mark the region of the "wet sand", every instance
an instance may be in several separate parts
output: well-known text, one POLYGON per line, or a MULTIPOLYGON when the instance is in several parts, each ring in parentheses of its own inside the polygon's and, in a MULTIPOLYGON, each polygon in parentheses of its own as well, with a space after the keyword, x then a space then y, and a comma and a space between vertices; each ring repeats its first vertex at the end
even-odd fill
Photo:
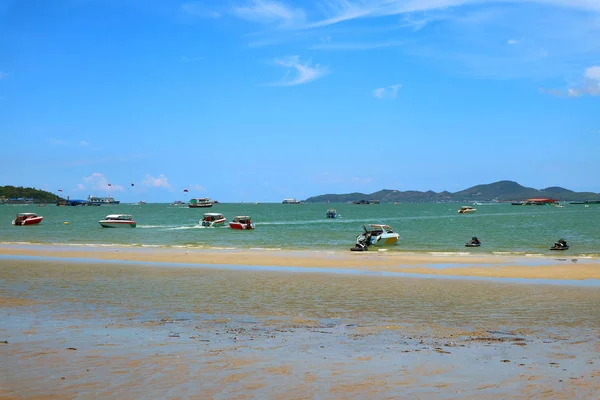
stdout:
POLYGON ((463 254, 459 255, 437 254, 391 253, 383 251, 353 252, 325 251, 306 251, 226 250, 214 250, 151 248, 18 245, 1 244, 0 249, 0 256, 26 256, 73 259, 82 261, 101 260, 147 262, 200 265, 231 265, 354 269, 359 268, 364 271, 393 272, 448 276, 460 276, 506 278, 579 280, 600 279, 600 259, 590 259, 571 257, 561 254, 551 258, 463 254))
POLYGON ((40 398, 81 399, 104 398, 312 399, 397 398, 434 399, 552 399, 563 398, 596 399, 600 388, 600 288, 455 280, 388 277, 370 275, 315 273, 288 273, 148 264, 86 263, 58 259, 38 260, 0 259, 0 398, 36 399, 40 398))

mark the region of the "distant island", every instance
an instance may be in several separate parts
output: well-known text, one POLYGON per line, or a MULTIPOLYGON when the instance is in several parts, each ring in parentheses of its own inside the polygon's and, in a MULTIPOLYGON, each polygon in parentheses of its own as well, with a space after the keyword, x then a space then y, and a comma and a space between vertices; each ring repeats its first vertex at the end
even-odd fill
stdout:
POLYGON ((492 201, 505 202, 520 201, 532 198, 550 198, 562 201, 600 201, 600 193, 586 192, 576 192, 560 187, 550 187, 540 190, 523 186, 513 181, 500 181, 494 183, 478 185, 453 193, 446 191, 441 192, 427 191, 403 191, 386 189, 370 194, 361 193, 333 194, 326 194, 308 198, 303 202, 310 203, 343 203, 347 202, 414 203, 445 202, 459 202, 468 201, 487 202, 492 201))
POLYGON ((60 197, 52 193, 42 190, 26 187, 18 187, 7 185, 9 186, 0 186, 0 204, 13 204, 36 203, 54 203, 61 199, 60 197))

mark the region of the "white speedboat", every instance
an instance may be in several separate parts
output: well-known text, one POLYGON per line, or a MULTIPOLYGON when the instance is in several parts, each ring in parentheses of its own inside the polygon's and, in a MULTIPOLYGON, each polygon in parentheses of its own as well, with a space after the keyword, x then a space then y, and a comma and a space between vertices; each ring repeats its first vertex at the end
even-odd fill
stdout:
POLYGON ((400 235, 396 232, 388 225, 376 224, 371 224, 363 226, 364 232, 358 235, 356 239, 356 243, 364 243, 368 238, 367 246, 372 245, 380 246, 387 245, 392 245, 396 243, 400 239, 400 235))
POLYGON ((251 221, 251 217, 247 216, 238 216, 234 217, 233 221, 229 223, 230 228, 237 230, 249 230, 254 229, 254 225, 251 221))
POLYGON ((42 216, 38 216, 34 213, 19 213, 16 217, 12 222, 12 225, 18 226, 33 225, 38 224, 42 221, 43 217, 42 216))
POLYGON ((462 206, 458 211, 459 214, 473 213, 477 211, 478 210, 470 206, 462 206))
POLYGON ((136 228, 136 223, 131 215, 125 214, 112 214, 106 216, 104 220, 99 221, 100 225, 105 228, 136 228))
POLYGON ((210 227, 210 228, 214 227, 223 226, 226 221, 226 219, 222 214, 218 213, 205 213, 202 220, 200 221, 200 225, 204 227, 210 227))

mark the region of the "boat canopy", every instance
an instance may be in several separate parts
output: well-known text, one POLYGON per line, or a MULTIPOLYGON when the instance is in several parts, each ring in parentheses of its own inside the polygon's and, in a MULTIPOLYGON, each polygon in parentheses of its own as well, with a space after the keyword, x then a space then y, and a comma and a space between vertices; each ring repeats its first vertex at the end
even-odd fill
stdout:
POLYGON ((246 222, 251 220, 251 217, 249 216, 236 216, 235 218, 234 216, 233 222, 246 222))
POLYGON ((131 215, 121 214, 110 214, 112 215, 107 215, 105 218, 105 220, 131 220, 133 219, 131 215))
POLYGON ((376 224, 370 224, 364 227, 365 231, 369 232, 380 231, 384 231, 388 233, 394 233, 393 229, 388 225, 376 224))
POLYGON ((215 221, 220 219, 224 219, 224 217, 222 214, 218 213, 205 213, 203 217, 203 220, 206 221, 215 221))
POLYGON ((16 215, 19 217, 36 217, 38 216, 34 213, 20 213, 16 215))

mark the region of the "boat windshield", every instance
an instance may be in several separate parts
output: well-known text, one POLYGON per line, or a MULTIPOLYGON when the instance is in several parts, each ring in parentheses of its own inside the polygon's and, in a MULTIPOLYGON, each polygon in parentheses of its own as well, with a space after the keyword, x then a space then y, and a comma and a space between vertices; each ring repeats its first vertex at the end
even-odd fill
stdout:
POLYGON ((367 230, 367 232, 375 233, 376 232, 382 232, 384 231, 388 233, 394 233, 394 231, 390 226, 386 225, 370 225, 367 227, 365 227, 365 230, 367 230))
POLYGON ((130 215, 108 215, 106 218, 106 220, 132 220, 132 216, 130 215))

